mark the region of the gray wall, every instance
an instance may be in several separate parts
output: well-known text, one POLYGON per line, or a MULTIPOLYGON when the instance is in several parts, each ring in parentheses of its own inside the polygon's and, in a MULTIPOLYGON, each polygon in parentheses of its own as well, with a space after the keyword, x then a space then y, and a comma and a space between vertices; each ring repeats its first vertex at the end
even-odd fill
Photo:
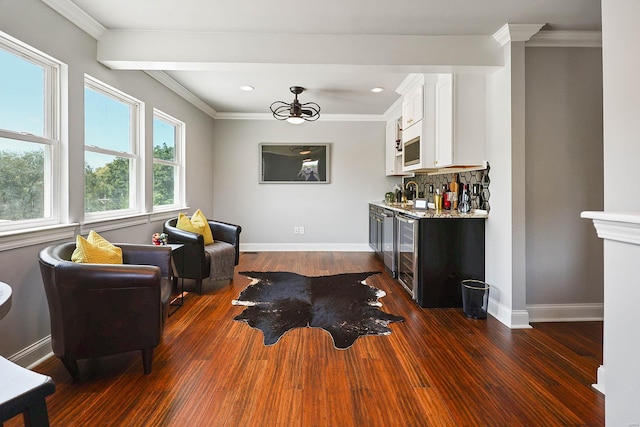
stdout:
POLYGON ((375 200, 380 201, 400 178, 385 178, 385 122, 317 122, 294 125, 274 120, 217 120, 215 124, 214 169, 214 211, 215 218, 243 225, 241 240, 243 249, 258 250, 289 249, 294 250, 328 249, 345 250, 366 250, 368 239, 368 201, 375 200), (262 142, 291 143, 332 143, 330 184, 259 184, 259 151, 258 144, 262 142), (293 233, 294 226, 304 226, 306 233, 298 236, 293 233))
MULTIPOLYGON (((71 221, 81 221, 83 209, 83 157, 84 153, 83 100, 84 72, 89 74, 145 102, 146 107, 147 163, 147 178, 151 177, 151 161, 152 111, 155 107, 185 122, 187 137, 187 204, 202 208, 207 216, 213 213, 213 197, 210 184, 213 180, 211 161, 213 154, 213 119, 209 117, 144 73, 112 71, 96 62, 96 41, 38 0, 23 0, 18 1, 2 1, 2 12, 0 16, 0 30, 42 51, 67 64, 69 68, 69 141, 70 163, 68 172, 70 179, 70 211, 71 221), (207 182, 207 186, 195 186, 196 182, 207 182)), ((45 245, 35 245, 0 252, 0 279, 13 287, 13 304, 8 314, 0 323, 0 355, 9 357, 38 343, 49 335, 50 330, 47 306, 37 261, 37 254, 45 245)), ((116 242, 149 242, 152 232, 161 231, 161 221, 141 225, 102 233, 107 239, 116 242)), ((23 364, 33 363, 28 355, 16 361, 23 364)), ((152 190, 149 182, 147 192, 152 190)))
POLYGON ((592 224, 580 218, 581 210, 603 210, 603 136, 602 113, 602 50, 598 48, 526 48, 526 254, 527 276, 527 305, 542 304, 603 303, 603 245, 594 232, 592 224))

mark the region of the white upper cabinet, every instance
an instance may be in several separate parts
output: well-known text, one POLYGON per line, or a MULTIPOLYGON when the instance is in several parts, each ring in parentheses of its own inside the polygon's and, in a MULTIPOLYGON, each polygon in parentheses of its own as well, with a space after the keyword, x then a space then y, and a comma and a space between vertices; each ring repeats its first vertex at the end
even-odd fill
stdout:
POLYGON ((449 74, 443 74, 438 76, 435 86, 435 133, 436 131, 435 142, 434 159, 430 167, 436 168, 450 166, 454 164, 453 118, 454 114, 453 107, 453 75, 449 74))
POLYGON ((407 129, 412 126, 420 122, 423 118, 424 101, 423 88, 423 83, 419 83, 412 87, 404 97, 402 107, 403 129, 407 129))
POLYGON ((454 74, 453 105, 453 135, 452 148, 453 154, 452 165, 459 166, 473 166, 482 165, 486 160, 486 125, 487 119, 486 76, 482 74, 454 74))
POLYGON ((402 169, 402 133, 403 123, 401 105, 399 103, 391 112, 386 124, 386 140, 385 144, 386 150, 385 161, 386 167, 386 175, 391 176, 406 175, 402 169))
POLYGON ((414 118, 411 124, 405 118, 404 143, 420 137, 419 161, 413 160, 410 165, 404 158, 402 164, 402 171, 409 172, 424 170, 431 170, 449 167, 470 167, 483 165, 486 160, 486 76, 482 74, 425 74, 423 75, 410 75, 396 91, 404 95, 403 110, 415 114, 416 109, 414 100, 418 97, 416 87, 420 88, 421 107, 419 109, 422 116, 418 121, 414 118), (410 125, 417 124, 417 128, 410 125))

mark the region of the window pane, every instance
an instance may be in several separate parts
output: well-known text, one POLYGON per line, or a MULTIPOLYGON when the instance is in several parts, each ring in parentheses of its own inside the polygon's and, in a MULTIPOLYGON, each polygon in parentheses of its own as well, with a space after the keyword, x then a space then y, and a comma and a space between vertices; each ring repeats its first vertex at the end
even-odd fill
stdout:
POLYGON ((0 138, 0 222, 44 218, 45 175, 45 162, 47 155, 48 146, 39 144, 0 138))
POLYGON ((157 164, 154 164, 153 189, 153 206, 170 205, 175 203, 174 191, 175 185, 175 177, 177 168, 173 166, 157 164))
POLYGON ((171 161, 175 161, 175 136, 176 130, 175 126, 164 121, 154 117, 153 124, 153 144, 154 158, 171 161))
POLYGON ((85 88, 85 145, 95 146, 110 150, 131 153, 131 109, 129 105, 119 101, 86 87, 85 88))
POLYGON ((28 133, 39 136, 49 136, 44 134, 45 130, 45 72, 44 68, 1 49, 0 50, 0 128, 11 131, 28 133))
POLYGON ((131 159, 89 152, 85 152, 85 212, 96 212, 126 209, 130 208, 130 181, 131 159))

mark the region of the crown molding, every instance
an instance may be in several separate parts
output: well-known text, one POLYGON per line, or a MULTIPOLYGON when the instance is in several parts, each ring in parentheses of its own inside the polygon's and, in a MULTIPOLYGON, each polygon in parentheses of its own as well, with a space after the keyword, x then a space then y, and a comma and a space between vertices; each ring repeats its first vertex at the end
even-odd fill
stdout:
POLYGON ((534 35, 530 40, 525 43, 525 47, 579 47, 602 48, 602 31, 541 31, 534 35))
POLYGON ((64 17, 98 41, 107 30, 108 29, 101 24, 70 0, 40 0, 45 4, 64 17))
POLYGON ((503 46, 510 42, 526 42, 534 35, 539 32, 542 27, 547 24, 509 24, 507 23, 496 32, 492 37, 502 46, 503 46))
POLYGON ((186 100, 212 118, 218 118, 219 113, 198 97, 179 83, 164 72, 163 71, 145 70, 144 72, 186 100))
POLYGON ((395 92, 401 95, 405 95, 412 87, 420 83, 424 83, 424 74, 416 73, 410 73, 398 86, 395 90, 395 92))
MULTIPOLYGON (((351 114, 322 114, 318 120, 319 121, 324 122, 328 121, 339 122, 386 122, 386 119, 384 115, 351 114)), ((214 115, 214 119, 227 120, 275 120, 272 114, 268 113, 247 113, 225 112, 221 112, 214 115)))
POLYGON ((589 211, 585 211, 581 213, 581 218, 587 218, 592 220, 598 236, 603 239, 640 245, 640 213, 636 212, 611 212, 589 211))
POLYGON ((402 107, 403 97, 399 97, 383 114, 384 119, 387 121, 391 119, 395 119, 394 120, 398 118, 398 116, 402 114, 402 107))

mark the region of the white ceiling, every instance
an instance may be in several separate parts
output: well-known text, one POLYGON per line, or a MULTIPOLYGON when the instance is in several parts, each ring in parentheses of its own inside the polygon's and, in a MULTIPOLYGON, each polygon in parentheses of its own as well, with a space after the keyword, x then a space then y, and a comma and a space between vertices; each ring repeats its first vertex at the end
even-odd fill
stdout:
MULTIPOLYGON (((331 44, 320 46, 311 35, 326 35, 337 51, 353 41, 355 47, 362 36, 491 36, 505 24, 546 24, 544 31, 599 31, 601 27, 600 0, 373 0, 319 0, 314 2, 294 3, 289 0, 114 0, 106 1, 84 0, 42 0, 48 3, 72 2, 111 33, 125 33, 110 30, 143 30, 149 34, 164 34, 168 31, 195 38, 209 36, 263 35, 264 40, 283 40, 259 47, 260 52, 246 50, 247 61, 241 64, 208 58, 209 67, 187 61, 179 66, 170 66, 190 54, 189 49, 199 50, 201 56, 209 50, 198 43, 175 45, 161 42, 162 60, 144 58, 144 64, 127 67, 163 71, 219 113, 268 113, 271 102, 278 100, 289 102, 294 98, 288 87, 296 85, 308 88, 300 97, 301 102, 315 101, 322 106, 322 114, 352 114, 382 115, 398 97, 394 90, 411 69, 381 55, 362 60, 363 64, 355 68, 338 54, 318 65, 307 59, 295 64, 296 55, 303 49, 314 54, 316 48, 330 56, 331 44), (274 64, 265 64, 264 60, 252 62, 252 57, 274 57, 274 64), (368 89, 382 85, 386 90, 380 94, 371 94, 368 89), (238 85, 255 86, 254 92, 241 92, 238 85)), ((133 63, 137 58, 123 47, 121 55, 133 63)), ((212 46, 210 55, 215 57, 218 47, 212 46)), ((363 52, 353 51, 351 56, 358 57, 363 52)), ((240 48, 234 53, 240 57, 244 53, 240 48)), ((111 56, 118 55, 111 44, 111 56)))

